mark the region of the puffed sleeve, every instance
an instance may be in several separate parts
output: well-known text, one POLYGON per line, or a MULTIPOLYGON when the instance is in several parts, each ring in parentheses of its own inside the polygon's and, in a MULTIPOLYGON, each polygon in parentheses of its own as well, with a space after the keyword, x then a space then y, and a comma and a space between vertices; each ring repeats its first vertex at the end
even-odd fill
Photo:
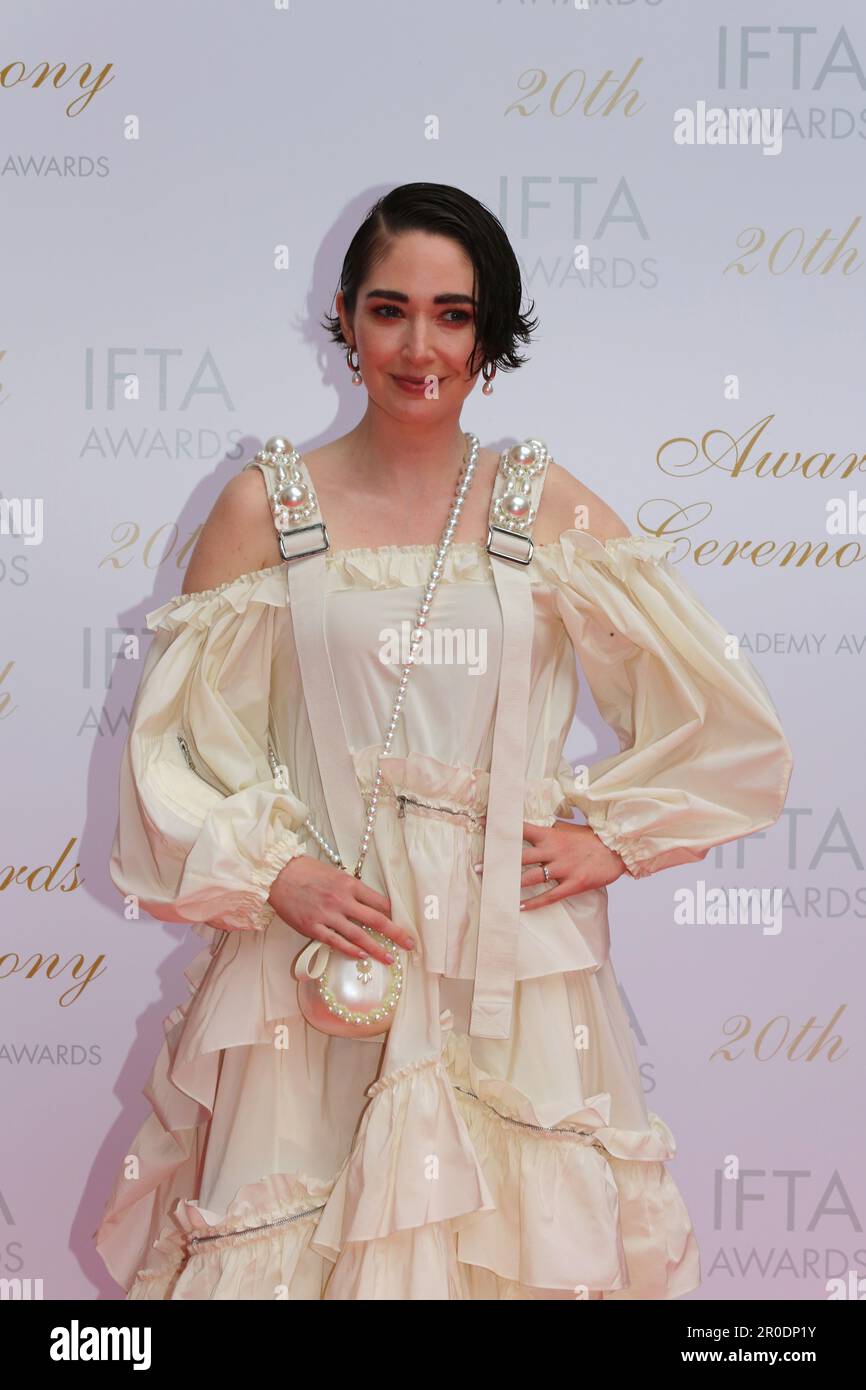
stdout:
POLYGON ((733 655, 731 639, 665 557, 675 542, 640 536, 613 538, 604 543, 576 529, 559 538, 564 566, 555 577, 557 606, 601 715, 619 738, 621 751, 589 766, 586 787, 563 781, 567 802, 577 807, 600 839, 621 856, 629 873, 638 879, 668 867, 703 859, 711 848, 773 825, 783 808, 793 766, 791 750, 765 683, 745 654, 733 655))
POLYGON ((123 895, 134 895, 143 910, 163 921, 201 923, 226 930, 263 931, 273 914, 266 897, 283 864, 306 848, 303 823, 310 810, 285 784, 285 769, 272 770, 268 755, 271 662, 275 628, 286 581, 277 566, 195 595, 181 595, 147 615, 146 624, 155 634, 146 653, 120 769, 118 821, 110 865, 111 880, 123 895))

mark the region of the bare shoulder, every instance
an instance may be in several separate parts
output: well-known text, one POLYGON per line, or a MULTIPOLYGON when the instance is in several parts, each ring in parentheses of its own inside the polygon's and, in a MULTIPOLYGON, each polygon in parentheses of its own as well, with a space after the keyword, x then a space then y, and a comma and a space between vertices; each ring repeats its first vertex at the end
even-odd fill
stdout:
POLYGON ((181 592, 185 594, 213 588, 246 574, 280 563, 281 558, 266 486, 261 470, 257 467, 243 470, 229 480, 212 507, 193 551, 181 592))
POLYGON ((565 530, 584 529, 600 541, 632 534, 622 519, 602 498, 552 459, 548 467, 533 536, 538 544, 554 544, 565 530))

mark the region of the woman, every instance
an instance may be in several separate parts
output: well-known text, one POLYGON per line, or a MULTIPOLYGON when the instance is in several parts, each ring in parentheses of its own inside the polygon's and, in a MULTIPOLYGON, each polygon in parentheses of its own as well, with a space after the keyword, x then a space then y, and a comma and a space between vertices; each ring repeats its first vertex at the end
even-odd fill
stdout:
POLYGON ((608 952, 607 885, 702 859, 711 847, 772 825, 784 805, 792 758, 770 697, 749 664, 726 658, 725 635, 668 563, 669 542, 631 535, 619 517, 532 438, 500 457, 460 430, 461 407, 478 380, 522 364, 515 350, 536 325, 520 313, 520 270, 500 222, 475 199, 448 185, 413 184, 394 189, 368 215, 348 248, 330 329, 368 398, 363 420, 345 436, 302 457, 278 437, 223 490, 200 537, 181 594, 147 616, 153 632, 124 753, 112 881, 157 919, 189 922, 210 943, 187 970, 193 997, 173 1011, 147 1093, 154 1110, 136 1138, 95 1237, 107 1266, 132 1299, 673 1299, 699 1285, 699 1258, 690 1219, 666 1165, 675 1148, 665 1121, 646 1110, 633 1046, 608 952), (338 958, 398 963, 387 1031, 344 1037, 312 1025, 292 967, 322 942, 338 958), (576 775, 562 756, 577 700, 575 653, 622 750, 576 775), (392 640, 410 628, 414 662, 392 640))

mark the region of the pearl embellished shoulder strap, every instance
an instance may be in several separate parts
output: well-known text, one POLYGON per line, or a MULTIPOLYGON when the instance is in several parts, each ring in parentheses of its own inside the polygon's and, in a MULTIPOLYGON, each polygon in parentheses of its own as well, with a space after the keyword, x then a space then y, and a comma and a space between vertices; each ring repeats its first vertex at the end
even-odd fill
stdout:
MULTIPOLYGON (((469 1034, 498 1039, 510 1037, 520 925, 519 908, 533 609, 530 576, 533 545, 531 536, 550 459, 545 443, 529 437, 501 455, 491 495, 486 543, 502 614, 502 652, 490 772, 475 979, 469 1034)), ((324 634, 325 560, 330 543, 307 466, 288 440, 277 436, 244 468, 259 466, 265 478, 283 558, 288 560, 288 589, 299 668, 334 844, 345 847, 357 844, 366 812, 356 777, 324 634)))
POLYGON ((501 454, 491 496, 487 547, 489 554, 528 565, 531 560, 533 548, 531 534, 538 510, 549 463, 551 459, 543 440, 529 438, 501 454))

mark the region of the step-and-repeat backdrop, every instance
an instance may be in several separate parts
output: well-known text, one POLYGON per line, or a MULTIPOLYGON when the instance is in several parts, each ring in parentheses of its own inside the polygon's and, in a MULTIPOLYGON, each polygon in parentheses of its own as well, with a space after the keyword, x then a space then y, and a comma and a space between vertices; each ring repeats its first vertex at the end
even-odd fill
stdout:
MULTIPOLYGON (((640 532, 676 534, 679 569, 766 680, 795 753, 786 811, 772 829, 711 852, 701 864, 610 888, 613 951, 650 1108, 665 1117, 680 1145, 671 1167, 697 1228, 704 1281, 695 1299, 852 1297, 866 1261, 862 1131, 864 824, 862 729, 866 531, 862 374, 866 217, 862 171, 866 125, 866 18, 860 5, 679 0, 439 0, 435 6, 386 0, 125 6, 91 2, 9 8, 0 35, 0 186, 3 201, 0 536, 0 749, 4 786, 0 891, 0 1076, 4 1105, 0 1200, 0 1278, 42 1280, 43 1297, 119 1297, 91 1242, 116 1172, 149 1108, 142 1091, 201 939, 185 928, 129 919, 108 875, 119 761, 141 664, 150 637, 143 616, 179 591, 197 532, 223 485, 274 432, 308 451, 352 428, 366 401, 318 321, 330 309, 344 250, 365 212, 391 186, 420 179, 460 185, 503 220, 541 322, 528 365, 467 400, 462 423, 496 449, 533 434, 640 532), (781 888, 779 919, 680 925, 673 894, 698 886, 781 888)), ((577 764, 618 748, 585 688, 567 750, 577 764)))

